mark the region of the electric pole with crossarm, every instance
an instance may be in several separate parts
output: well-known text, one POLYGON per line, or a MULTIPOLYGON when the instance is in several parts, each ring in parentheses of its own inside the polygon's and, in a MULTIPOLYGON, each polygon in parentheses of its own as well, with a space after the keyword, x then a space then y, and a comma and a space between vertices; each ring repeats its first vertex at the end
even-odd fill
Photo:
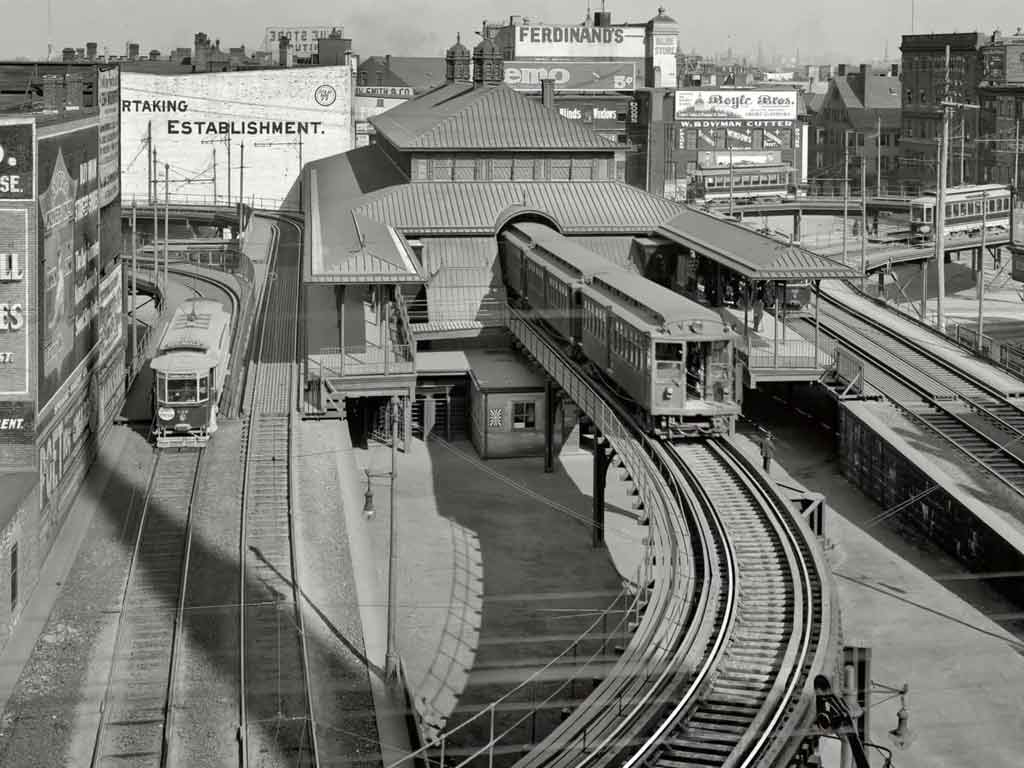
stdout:
MULTIPOLYGON (((231 182, 232 175, 231 170, 231 161, 232 157, 231 148, 231 134, 214 139, 201 140, 203 144, 226 144, 227 148, 227 187, 228 205, 230 205, 232 197, 231 182)), ((214 178, 216 178, 216 166, 214 169, 214 178)), ((214 154, 214 162, 216 162, 216 154, 214 154)), ((218 204, 215 198, 214 205, 218 204)))
POLYGON ((297 147, 298 153, 298 172, 297 176, 299 185, 299 199, 301 208, 302 192, 303 147, 302 134, 299 133, 296 141, 282 141, 260 142, 255 143, 254 146, 259 147, 284 146, 293 146, 297 147))

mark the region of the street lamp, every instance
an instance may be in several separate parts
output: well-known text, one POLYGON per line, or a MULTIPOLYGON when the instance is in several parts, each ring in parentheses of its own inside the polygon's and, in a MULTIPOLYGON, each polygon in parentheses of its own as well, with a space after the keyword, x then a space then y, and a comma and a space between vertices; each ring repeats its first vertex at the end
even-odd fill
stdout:
POLYGON ((368 519, 373 519, 375 512, 371 477, 390 477, 389 543, 388 547, 389 555, 387 588, 387 639, 385 667, 385 680, 390 683, 397 679, 398 662, 397 639, 397 608, 395 576, 397 561, 396 536, 396 490, 397 470, 396 455, 397 449, 399 408, 397 395, 390 399, 388 412, 391 423, 391 472, 371 473, 369 469, 365 470, 367 478, 367 487, 364 498, 363 515, 368 519))
MULTIPOLYGON (((849 757, 844 758, 844 766, 850 758, 857 768, 869 768, 864 746, 871 746, 883 752, 890 752, 887 748, 864 742, 860 739, 854 721, 862 715, 862 708, 853 701, 846 702, 832 690, 831 682, 827 676, 818 674, 814 679, 813 684, 816 696, 817 713, 815 722, 820 729, 840 737, 849 750, 849 757)), ((909 714, 906 707, 906 697, 909 691, 909 685, 904 683, 902 687, 897 688, 872 680, 867 694, 882 692, 900 696, 900 708, 897 714, 897 727, 889 731, 890 740, 897 749, 905 750, 913 743, 915 736, 908 726, 909 714)), ((849 687, 853 680, 847 679, 847 697, 851 692, 849 687)), ((886 764, 891 766, 891 751, 886 764)))

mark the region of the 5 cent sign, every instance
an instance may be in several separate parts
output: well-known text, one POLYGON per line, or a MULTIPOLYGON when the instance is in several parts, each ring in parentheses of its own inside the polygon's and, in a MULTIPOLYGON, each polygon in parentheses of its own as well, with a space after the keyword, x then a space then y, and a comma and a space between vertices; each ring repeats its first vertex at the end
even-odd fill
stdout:
POLYGON ((0 121, 0 200, 31 200, 34 196, 34 123, 29 121, 14 122, 10 121, 0 121))

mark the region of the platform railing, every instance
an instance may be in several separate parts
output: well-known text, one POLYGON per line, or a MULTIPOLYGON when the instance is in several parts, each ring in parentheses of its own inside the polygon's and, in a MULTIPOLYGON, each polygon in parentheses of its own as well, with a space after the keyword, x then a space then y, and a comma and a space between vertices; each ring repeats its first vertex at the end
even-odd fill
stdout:
POLYGON ((504 326, 506 297, 487 297, 483 298, 478 305, 455 301, 441 301, 422 299, 408 300, 407 305, 409 314, 415 324, 423 324, 431 322, 478 322, 485 326, 504 326))
MULTIPOLYGON (((240 202, 236 194, 229 197, 225 194, 188 193, 172 191, 168 195, 171 207, 183 206, 234 208, 240 202)), ((242 201, 247 207, 262 210, 297 212, 301 210, 298 202, 290 202, 288 198, 282 197, 269 197, 246 195, 242 201)), ((134 198, 126 197, 122 202, 123 208, 131 205, 133 198, 136 205, 140 207, 151 207, 152 203, 148 198, 135 196, 134 198)), ((162 207, 165 201, 162 185, 157 198, 157 205, 162 207)))

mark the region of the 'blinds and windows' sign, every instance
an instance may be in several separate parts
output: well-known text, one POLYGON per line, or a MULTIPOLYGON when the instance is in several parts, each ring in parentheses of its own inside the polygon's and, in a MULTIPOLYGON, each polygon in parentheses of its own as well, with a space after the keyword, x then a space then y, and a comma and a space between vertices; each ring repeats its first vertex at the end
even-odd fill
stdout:
POLYGON ((190 74, 169 76, 126 72, 121 73, 120 115, 121 125, 122 198, 147 199, 148 180, 146 142, 150 129, 157 162, 158 191, 163 196, 165 185, 172 199, 229 202, 237 202, 243 189, 246 200, 259 197, 264 204, 298 202, 299 165, 347 151, 354 147, 351 70, 343 65, 310 68, 190 74))

